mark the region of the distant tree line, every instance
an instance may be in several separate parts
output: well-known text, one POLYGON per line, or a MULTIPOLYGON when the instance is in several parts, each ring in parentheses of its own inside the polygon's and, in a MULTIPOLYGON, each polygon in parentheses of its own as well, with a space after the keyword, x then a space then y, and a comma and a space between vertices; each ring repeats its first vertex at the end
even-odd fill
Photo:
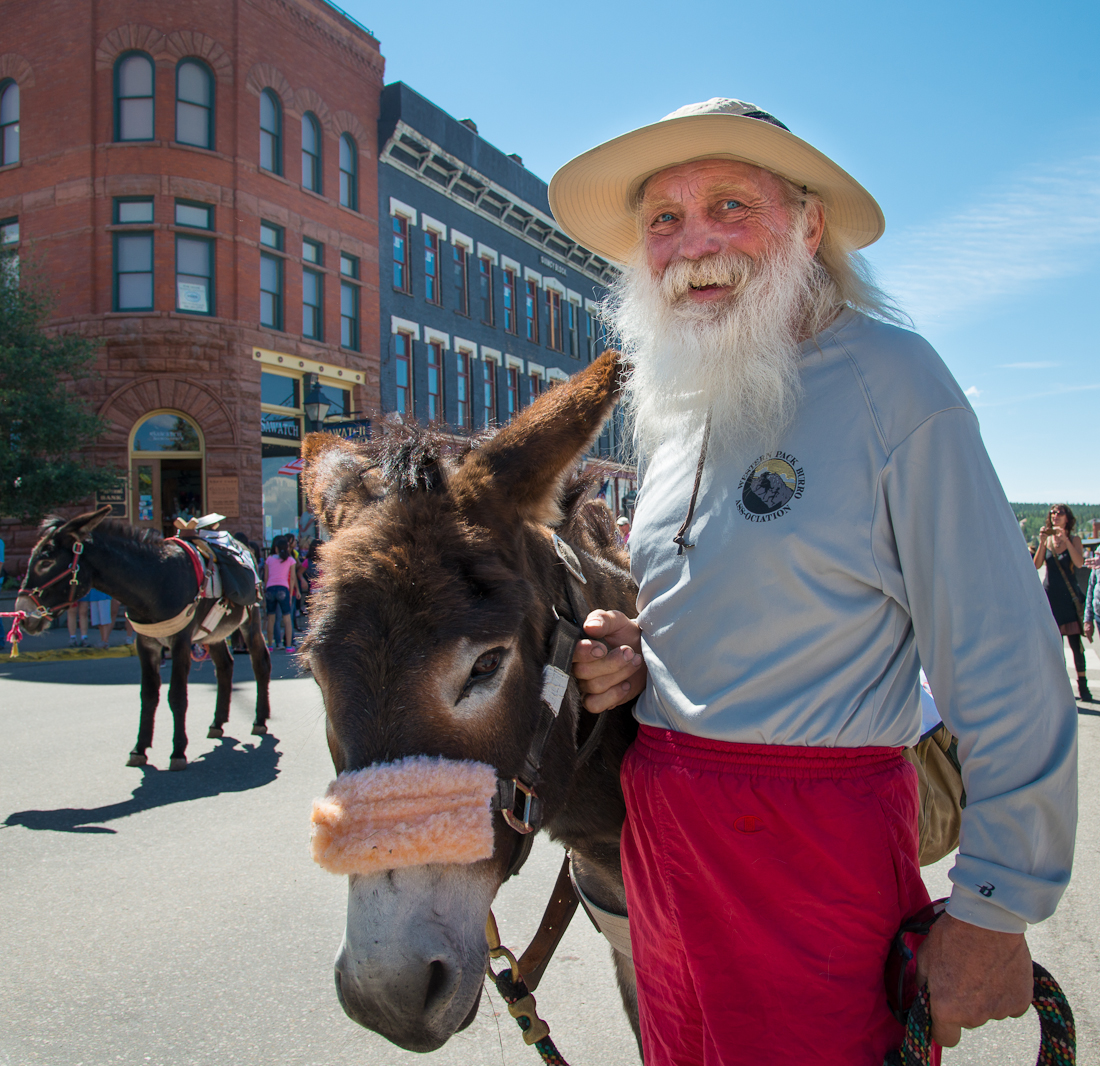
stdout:
MULTIPOLYGON (((1018 519, 1025 521, 1024 534, 1029 542, 1037 542, 1039 531, 1047 519, 1052 503, 1009 503, 1018 519)), ((1076 533, 1085 538, 1091 536, 1091 520, 1096 519, 1100 520, 1100 505, 1069 502, 1067 503, 1077 519, 1076 533)))

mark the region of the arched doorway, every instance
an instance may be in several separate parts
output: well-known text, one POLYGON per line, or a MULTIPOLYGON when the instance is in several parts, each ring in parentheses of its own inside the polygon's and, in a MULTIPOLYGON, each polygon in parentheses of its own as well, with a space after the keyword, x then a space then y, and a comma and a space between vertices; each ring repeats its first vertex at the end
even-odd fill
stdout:
POLYGON ((198 517, 204 513, 204 442, 202 432, 194 421, 178 411, 153 411, 140 419, 132 431, 130 445, 132 488, 132 522, 136 526, 161 530, 166 537, 174 534, 174 518, 198 517))

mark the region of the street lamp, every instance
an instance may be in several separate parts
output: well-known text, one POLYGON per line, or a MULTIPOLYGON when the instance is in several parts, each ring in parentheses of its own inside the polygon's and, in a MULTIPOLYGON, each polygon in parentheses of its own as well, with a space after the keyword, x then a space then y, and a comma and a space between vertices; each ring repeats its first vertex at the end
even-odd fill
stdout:
POLYGON ((327 416, 331 406, 324 394, 318 381, 315 380, 304 402, 304 409, 307 419, 314 428, 319 428, 327 416))

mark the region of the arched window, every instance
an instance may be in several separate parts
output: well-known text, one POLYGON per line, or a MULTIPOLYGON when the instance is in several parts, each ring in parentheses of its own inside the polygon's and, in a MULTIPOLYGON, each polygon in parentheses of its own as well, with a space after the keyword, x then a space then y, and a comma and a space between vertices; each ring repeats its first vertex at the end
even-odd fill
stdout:
POLYGON ((340 169, 340 204, 357 212, 358 208, 358 173, 357 160, 358 152, 356 143, 350 135, 346 133, 340 137, 339 163, 340 169))
POLYGON ((214 148, 214 91, 212 75, 206 66, 198 60, 189 58, 181 61, 177 66, 176 115, 176 142, 210 149, 214 148))
POLYGON ((116 141, 152 140, 154 136, 154 68, 151 58, 143 53, 129 53, 119 58, 115 68, 116 124, 116 141))
POLYGON ((20 104, 19 85, 13 81, 0 83, 0 165, 12 164, 19 160, 19 130, 20 104))
POLYGON ((282 109, 278 96, 270 89, 265 89, 260 95, 260 167, 273 173, 281 175, 283 171, 282 160, 282 109))
POLYGON ((315 116, 310 112, 306 112, 302 118, 302 187, 318 193, 322 192, 321 173, 321 133, 320 126, 315 116))

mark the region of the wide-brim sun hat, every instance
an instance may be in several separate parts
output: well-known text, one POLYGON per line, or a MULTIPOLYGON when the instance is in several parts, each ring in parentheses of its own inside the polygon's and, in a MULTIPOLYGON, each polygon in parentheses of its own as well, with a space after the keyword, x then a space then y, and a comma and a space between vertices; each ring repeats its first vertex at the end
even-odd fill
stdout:
POLYGON ((837 239, 853 249, 868 247, 884 233, 885 221, 878 203, 852 176, 817 149, 793 134, 776 118, 750 103, 728 98, 714 98, 705 102, 687 105, 655 123, 631 131, 579 155, 559 169, 549 185, 549 202, 555 218, 566 234, 591 251, 620 264, 628 261, 640 241, 635 209, 639 192, 648 177, 682 163, 714 158, 744 162, 769 170, 820 196, 825 205, 828 228, 837 239))

